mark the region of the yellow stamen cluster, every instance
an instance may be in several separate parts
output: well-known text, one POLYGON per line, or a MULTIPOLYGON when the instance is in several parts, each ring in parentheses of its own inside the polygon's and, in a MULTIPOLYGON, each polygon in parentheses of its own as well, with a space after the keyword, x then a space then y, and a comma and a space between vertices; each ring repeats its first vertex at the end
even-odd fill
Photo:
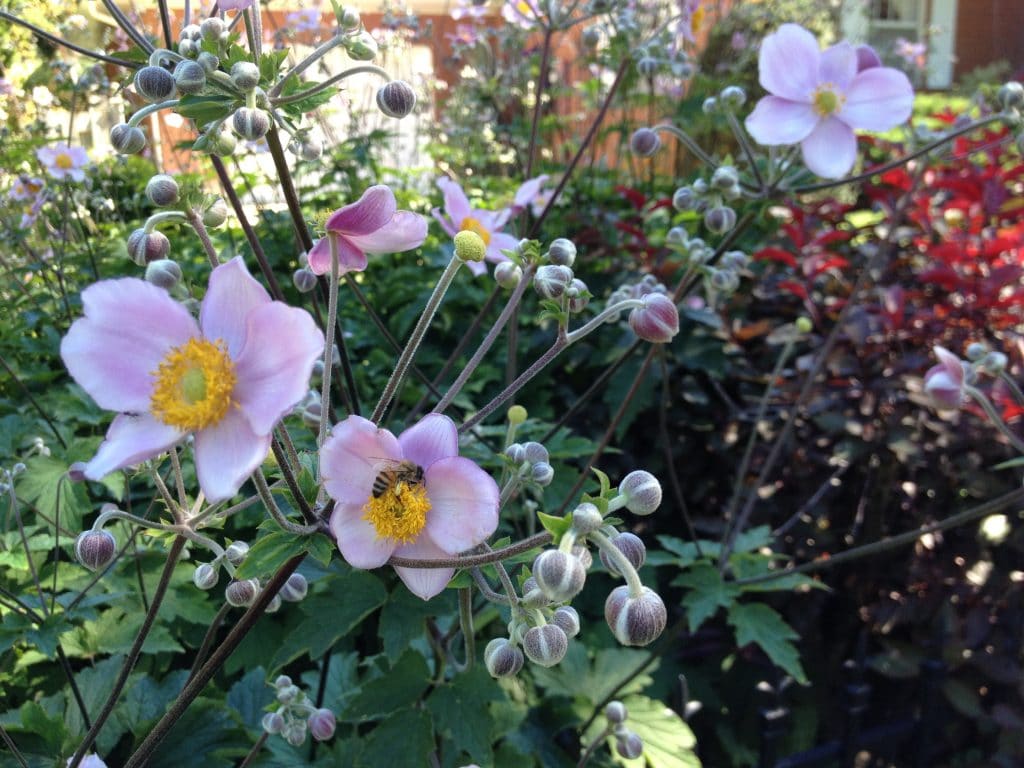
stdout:
POLYGON ((389 488, 378 497, 371 497, 363 508, 364 519, 374 525, 379 538, 391 539, 403 544, 410 543, 416 539, 426 524, 426 515, 431 507, 424 484, 410 483, 400 481, 393 488, 389 488))
POLYGON ((845 97, 835 91, 835 86, 830 83, 825 83, 817 88, 812 97, 812 107, 814 112, 821 118, 828 117, 841 110, 845 102, 845 97))
POLYGON ((485 246, 490 245, 491 233, 482 225, 480 221, 472 217, 465 217, 462 221, 460 227, 460 231, 470 231, 476 233, 483 241, 485 246))
POLYGON ((691 35, 695 37, 702 26, 706 14, 706 10, 703 5, 702 5, 693 11, 690 21, 691 31, 691 35))
POLYGON ((233 404, 232 396, 236 382, 234 364, 223 341, 212 342, 204 339, 192 338, 183 345, 172 348, 160 363, 157 370, 151 373, 155 380, 150 406, 151 413, 163 423, 191 432, 217 424, 223 419, 233 404))
POLYGON ((55 165, 59 168, 66 170, 72 168, 74 164, 73 160, 69 154, 65 153, 59 153, 55 159, 55 165))

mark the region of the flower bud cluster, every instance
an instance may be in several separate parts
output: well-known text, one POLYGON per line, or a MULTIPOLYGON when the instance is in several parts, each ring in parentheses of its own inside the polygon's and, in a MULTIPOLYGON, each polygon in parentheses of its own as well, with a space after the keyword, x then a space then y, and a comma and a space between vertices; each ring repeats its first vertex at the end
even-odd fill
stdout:
POLYGON ((604 714, 608 724, 605 733, 614 735, 616 743, 615 749, 619 756, 628 759, 639 758, 643 752, 643 743, 640 737, 634 732, 628 729, 625 724, 628 718, 628 710, 621 701, 613 700, 607 704, 604 710, 604 714))
POLYGON ((542 487, 549 485, 554 476, 554 471, 549 461, 549 455, 547 449, 540 443, 531 441, 522 444, 518 443, 511 443, 505 450, 504 455, 510 468, 516 477, 526 482, 542 487))
POLYGON ((985 395, 975 387, 981 374, 1006 378, 1009 361, 1005 354, 980 342, 975 342, 968 345, 965 351, 966 360, 960 358, 952 352, 940 346, 935 346, 933 351, 939 362, 924 374, 924 390, 938 410, 954 410, 960 408, 968 397, 978 400, 987 413, 991 406, 985 407, 985 395))
POLYGON ((281 675, 274 681, 273 685, 279 706, 273 711, 266 713, 262 719, 262 726, 265 732, 272 735, 279 734, 291 745, 295 747, 301 746, 306 741, 307 731, 317 741, 328 741, 334 736, 337 718, 334 712, 327 708, 318 708, 313 705, 302 690, 286 675, 281 675))
MULTIPOLYGON (((652 276, 648 274, 637 283, 622 286, 611 294, 607 304, 609 308, 624 302, 631 302, 632 306, 628 316, 628 323, 636 335, 646 341, 653 343, 667 343, 679 332, 679 316, 677 307, 665 287, 652 276)), ((619 319, 619 313, 611 313, 608 318, 610 323, 619 319)))

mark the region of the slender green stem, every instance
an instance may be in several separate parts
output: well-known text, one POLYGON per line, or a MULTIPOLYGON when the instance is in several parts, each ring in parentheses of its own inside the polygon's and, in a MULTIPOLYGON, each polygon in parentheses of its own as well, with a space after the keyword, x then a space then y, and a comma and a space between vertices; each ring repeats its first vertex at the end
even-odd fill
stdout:
POLYGON ((726 108, 726 114, 731 128, 746 157, 756 181, 757 186, 759 190, 765 190, 765 183, 757 162, 756 156, 745 131, 739 122, 735 114, 731 108, 726 108))
POLYGON ((1013 377, 1004 370, 999 372, 999 378, 1007 385, 1014 397, 1020 405, 1024 405, 1024 392, 1013 378, 1013 377))
POLYGON ((545 27, 542 49, 535 91, 536 102, 532 118, 525 173, 525 179, 531 178, 534 167, 540 117, 543 110, 543 99, 547 84, 549 61, 553 31, 550 27, 545 27))
MULTIPOLYGON (((328 233, 331 262, 330 278, 328 289, 328 306, 326 322, 322 380, 321 403, 321 409, 317 440, 317 448, 322 447, 327 437, 329 417, 330 390, 333 367, 333 339, 337 315, 337 310, 340 266, 339 261, 339 248, 336 234, 328 233)), ((318 482, 321 474, 318 464, 317 475, 318 482)))
POLYGON ((8 733, 7 730, 0 724, 0 737, 4 742, 9 750, 22 768, 29 768, 29 766, 25 759, 8 733))
POLYGON ((127 124, 133 127, 137 127, 142 120, 152 114, 161 110, 175 108, 180 102, 176 99, 172 99, 161 102, 148 105, 135 112, 129 119, 127 124))
POLYGON ((36 36, 56 46, 67 48, 90 58, 130 69, 137 69, 141 67, 140 63, 106 55, 77 45, 65 39, 49 33, 34 25, 6 11, 0 10, 0 18, 28 29, 36 36))
POLYGON ((567 334, 567 343, 571 344, 585 337, 602 325, 623 312, 631 309, 644 307, 643 299, 626 299, 607 307, 581 327, 567 334))
POLYGON ((225 601, 211 622, 198 649, 195 654, 192 667, 186 683, 195 677, 206 657, 215 640, 217 632, 225 619, 232 608, 231 604, 225 601))
POLYGON ((342 44, 345 38, 343 34, 337 34, 332 38, 319 46, 308 56, 294 67, 289 70, 271 89, 267 94, 272 100, 279 95, 285 82, 292 77, 296 77, 319 60, 331 50, 342 44))
POLYGON ((458 589, 458 596, 460 623, 461 631, 463 635, 465 651, 465 660, 460 666, 460 671, 470 671, 475 663, 475 632, 473 622, 472 587, 458 589))
POLYGON ((275 106, 281 106, 300 101, 316 94, 352 76, 362 74, 377 74, 389 81, 391 77, 386 71, 379 67, 367 64, 349 68, 331 77, 327 80, 295 93, 270 99, 275 106))
POLYGON ((268 511, 278 525, 284 530, 297 535, 309 535, 318 531, 320 527, 319 522, 308 525, 298 525, 287 519, 278 506, 267 483, 262 469, 258 468, 252 477, 258 493, 268 511))
POLYGON ((1008 427, 991 402, 982 392, 973 386, 965 384, 963 388, 965 394, 972 398, 981 406, 989 420, 1007 439, 1018 453, 1024 454, 1024 442, 1008 427))
POLYGON ((470 573, 482 595, 489 601, 505 605, 509 605, 511 601, 509 597, 493 590, 479 567, 472 567, 470 573))
POLYGON ((605 743, 605 741, 611 733, 613 726, 609 722, 600 733, 592 739, 577 765, 577 768, 584 768, 594 754, 596 750, 600 745, 605 743))
POLYGON ((666 132, 671 134, 677 138, 682 144, 704 164, 713 170, 718 167, 718 163, 709 155, 686 133, 674 125, 665 123, 654 126, 651 130, 658 132, 666 132))
POLYGON ((203 248, 212 267, 216 268, 220 263, 219 257, 213 244, 206 227, 199 212, 193 209, 187 214, 187 218, 196 233, 202 244, 203 248))
POLYGON ((612 562, 622 575, 628 584, 630 597, 637 598, 643 594, 643 585, 635 568, 623 552, 613 544, 609 538, 599 531, 594 531, 586 535, 588 539, 596 543, 608 560, 612 562))
POLYGON ((538 547, 543 546, 551 541, 551 534, 545 531, 508 546, 482 554, 466 555, 440 559, 421 559, 392 556, 387 563, 394 566, 413 568, 466 568, 491 564, 500 564, 501 561, 538 547))
POLYGON ((13 481, 8 484, 8 494, 12 511, 17 524, 22 545, 25 551, 25 558, 38 596, 40 607, 45 617, 49 615, 43 591, 37 570, 35 566, 24 525, 14 483, 13 481))
POLYGON ((265 731, 263 731, 238 768, 248 768, 256 758, 262 749, 270 735, 265 731))

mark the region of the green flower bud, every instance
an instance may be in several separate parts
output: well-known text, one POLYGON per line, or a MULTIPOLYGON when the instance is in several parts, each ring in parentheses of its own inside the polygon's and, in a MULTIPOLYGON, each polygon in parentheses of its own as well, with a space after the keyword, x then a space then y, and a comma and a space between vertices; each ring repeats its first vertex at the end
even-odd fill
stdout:
POLYGON ((148 182, 145 189, 145 194, 153 204, 159 207, 171 206, 178 201, 179 193, 179 188, 177 182, 172 176, 165 174, 155 174, 148 182))
POLYGON ((401 80, 393 80, 379 88, 376 95, 376 101, 379 109, 387 116, 400 119, 410 114, 415 107, 417 99, 415 92, 409 84, 401 80))
POLYGON ((186 60, 178 63, 175 68, 173 77, 177 89, 181 94, 191 95, 200 93, 206 87, 206 70, 203 65, 195 61, 186 60))
POLYGON ((161 102, 171 97, 175 91, 175 82, 173 76, 166 69, 156 66, 146 66, 137 71, 134 80, 136 90, 144 99, 150 102, 161 102))
POLYGON ((457 233, 454 237, 455 254, 457 258, 464 262, 472 261, 477 262, 483 261, 486 254, 486 245, 481 237, 477 233, 470 230, 464 230, 457 233))
POLYGON ((141 151, 146 145, 146 138, 144 133, 140 128, 126 124, 128 123, 121 123, 114 126, 110 132, 110 138, 111 144, 118 153, 123 154, 135 154, 141 151))

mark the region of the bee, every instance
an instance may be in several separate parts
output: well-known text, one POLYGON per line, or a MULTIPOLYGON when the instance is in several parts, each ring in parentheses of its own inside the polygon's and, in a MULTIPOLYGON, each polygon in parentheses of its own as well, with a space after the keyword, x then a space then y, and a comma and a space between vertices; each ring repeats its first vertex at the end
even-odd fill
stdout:
POLYGON ((372 494, 374 498, 379 498, 389 490, 393 490, 396 494, 400 493, 402 484, 406 483, 412 485, 422 484, 424 477, 424 472, 423 468, 411 461, 407 460, 396 461, 391 459, 384 467, 375 478, 372 488, 372 494))

